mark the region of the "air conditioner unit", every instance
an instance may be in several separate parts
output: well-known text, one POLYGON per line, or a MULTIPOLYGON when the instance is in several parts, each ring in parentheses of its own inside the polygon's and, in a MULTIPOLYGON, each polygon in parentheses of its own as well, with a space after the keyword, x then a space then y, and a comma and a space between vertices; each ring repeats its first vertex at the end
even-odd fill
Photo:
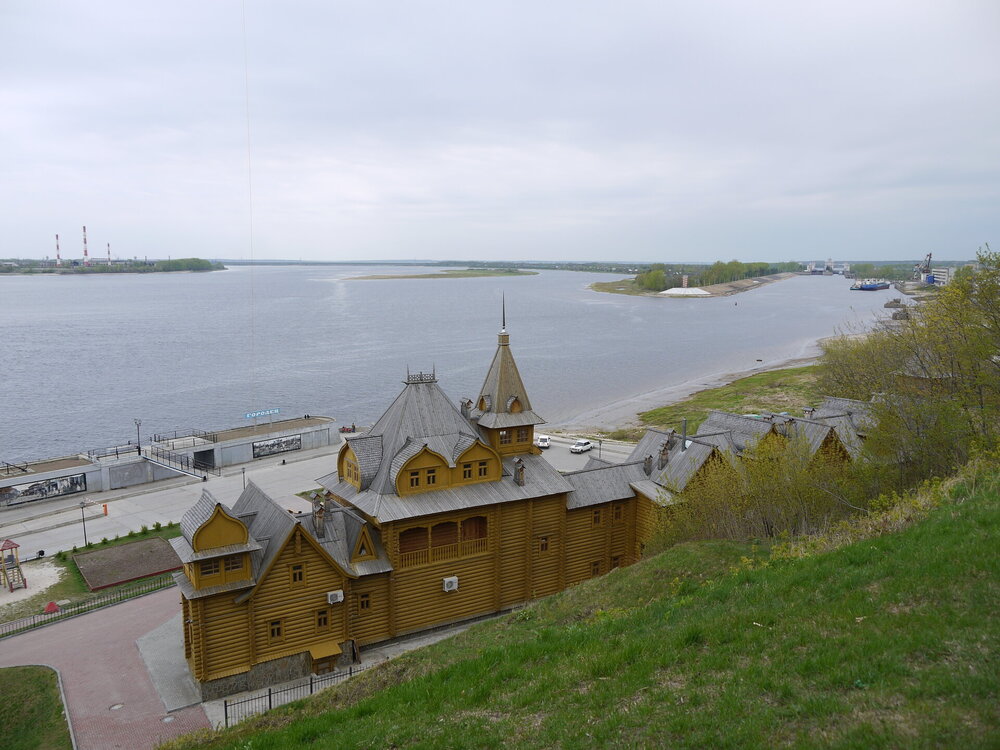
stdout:
POLYGON ((344 598, 344 594, 343 590, 337 590, 333 591, 327 592, 327 603, 332 605, 343 602, 344 598))
POLYGON ((459 582, 457 576, 450 576, 442 579, 442 589, 446 592, 457 591, 459 587, 459 582))

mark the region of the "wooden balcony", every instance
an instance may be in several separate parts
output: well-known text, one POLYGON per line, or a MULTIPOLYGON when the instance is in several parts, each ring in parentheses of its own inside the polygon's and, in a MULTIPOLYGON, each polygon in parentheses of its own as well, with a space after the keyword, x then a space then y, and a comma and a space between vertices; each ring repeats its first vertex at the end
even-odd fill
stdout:
POLYGON ((489 551, 489 539, 483 538, 470 540, 413 551, 400 553, 398 567, 403 569, 435 562, 440 562, 454 560, 485 553, 489 551))

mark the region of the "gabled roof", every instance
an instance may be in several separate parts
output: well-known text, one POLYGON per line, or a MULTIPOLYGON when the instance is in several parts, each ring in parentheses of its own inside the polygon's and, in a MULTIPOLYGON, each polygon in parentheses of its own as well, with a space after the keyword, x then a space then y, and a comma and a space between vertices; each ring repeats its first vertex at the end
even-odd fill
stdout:
POLYGON ((672 430, 665 431, 649 427, 626 461, 645 461, 646 457, 651 457, 651 471, 648 479, 673 492, 680 492, 712 456, 724 456, 731 461, 737 452, 729 431, 691 436, 682 444, 682 436, 672 430))
POLYGON ((811 419, 825 420, 831 417, 845 416, 849 418, 856 433, 863 435, 874 425, 871 402, 850 399, 825 396, 823 402, 812 412, 811 419))
POLYGON ((180 524, 182 535, 169 540, 180 561, 185 564, 243 552, 257 552, 262 548, 250 534, 245 544, 235 544, 212 548, 197 552, 192 548, 195 532, 211 518, 217 507, 231 517, 235 517, 234 511, 218 501, 207 489, 203 489, 199 500, 183 514, 180 524))
POLYGON ((344 570, 361 576, 391 571, 392 567, 383 546, 377 529, 368 525, 368 532, 372 542, 374 559, 352 562, 351 558, 359 536, 366 525, 366 521, 350 509, 328 502, 324 504, 323 523, 323 537, 316 534, 314 512, 300 513, 296 517, 303 527, 336 562, 344 570))
POLYGON ((282 508, 253 482, 248 480, 247 485, 233 507, 233 512, 236 517, 248 523, 250 533, 262 547, 251 555, 253 581, 257 581, 261 573, 267 569, 295 528, 297 521, 292 515, 282 508))
POLYGON ((473 405, 472 417, 481 427, 495 429, 541 424, 545 421, 533 412, 515 361, 509 347, 509 334, 503 328, 498 335, 498 346, 478 397, 473 405), (511 411, 515 401, 520 407, 520 411, 511 411), (480 401, 485 402, 485 409, 479 409, 480 401))
POLYGON ((567 502, 567 508, 574 509, 630 498, 635 494, 631 483, 640 483, 648 479, 643 469, 642 461, 583 469, 567 473, 565 478, 573 488, 567 502))
POLYGON ((345 500, 366 515, 382 522, 390 522, 450 511, 468 509, 573 491, 573 486, 543 458, 528 454, 505 458, 502 463, 503 470, 501 480, 466 484, 400 497, 393 492, 380 494, 371 489, 359 491, 346 481, 336 481, 336 473, 318 480, 324 487, 345 500), (519 485, 513 480, 515 460, 521 460, 525 468, 525 484, 519 485))

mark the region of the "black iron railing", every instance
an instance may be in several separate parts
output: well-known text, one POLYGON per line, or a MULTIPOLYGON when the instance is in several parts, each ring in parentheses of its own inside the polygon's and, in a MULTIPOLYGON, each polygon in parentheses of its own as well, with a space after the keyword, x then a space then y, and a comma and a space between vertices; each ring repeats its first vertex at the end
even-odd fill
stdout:
POLYGON ((12 474, 29 473, 29 469, 27 463, 19 465, 17 464, 11 464, 5 461, 0 461, 4 473, 8 475, 12 474))
POLYGON ((331 686, 340 683, 365 670, 382 663, 385 659, 367 664, 349 667, 347 670, 323 675, 313 675, 301 683, 280 689, 268 688, 266 692, 235 701, 224 700, 224 712, 225 726, 228 727, 254 715, 259 714, 286 703, 306 697, 331 686))
POLYGON ((65 605, 57 612, 49 614, 39 614, 13 621, 0 624, 0 639, 15 635, 32 629, 44 626, 99 609, 110 606, 175 585, 172 575, 168 574, 145 580, 140 583, 87 599, 78 603, 65 605))
POLYGON ((208 432, 197 429, 189 429, 185 430, 176 430, 169 433, 158 433, 153 435, 152 442, 164 442, 189 437, 197 437, 213 443, 218 442, 218 435, 213 432, 208 432))
POLYGON ((145 454, 149 459, 173 468, 179 469, 188 473, 194 473, 201 472, 210 473, 216 476, 221 476, 221 469, 194 459, 190 455, 176 453, 153 445, 145 448, 145 454))
POLYGON ((116 446, 90 450, 87 453, 87 457, 91 460, 97 460, 110 457, 117 458, 140 455, 136 445, 130 442, 122 446, 116 446))

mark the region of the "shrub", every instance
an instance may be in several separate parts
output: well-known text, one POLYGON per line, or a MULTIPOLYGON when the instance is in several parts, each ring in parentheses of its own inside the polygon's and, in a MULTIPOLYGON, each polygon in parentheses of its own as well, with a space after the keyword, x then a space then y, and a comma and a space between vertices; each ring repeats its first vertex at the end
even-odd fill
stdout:
POLYGON ((153 529, 159 531, 162 527, 162 523, 158 521, 153 524, 153 529))
POLYGON ((101 544, 106 546, 109 542, 109 539, 106 537, 102 537, 101 542, 101 544))
POLYGON ((148 534, 149 530, 148 526, 144 524, 141 527, 140 531, 140 535, 144 535, 148 534))

